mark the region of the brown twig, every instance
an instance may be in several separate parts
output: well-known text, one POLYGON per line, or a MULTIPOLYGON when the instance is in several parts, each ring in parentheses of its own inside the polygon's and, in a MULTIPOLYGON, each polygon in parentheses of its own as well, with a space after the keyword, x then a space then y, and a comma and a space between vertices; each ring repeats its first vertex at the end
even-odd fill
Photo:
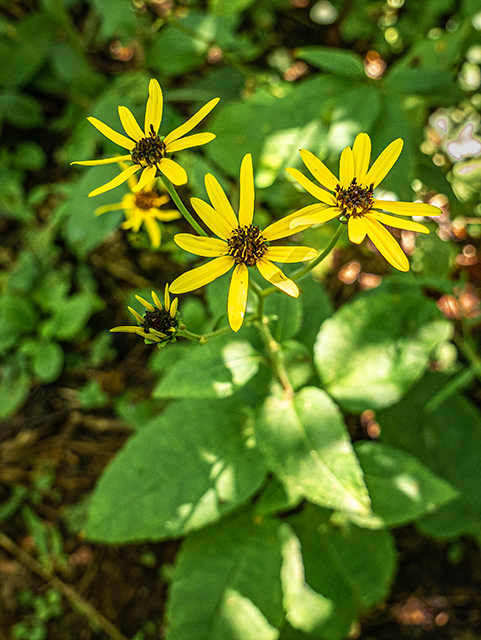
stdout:
POLYGON ((23 550, 17 545, 7 536, 0 532, 0 546, 9 552, 33 572, 37 574, 61 593, 72 604, 91 620, 96 625, 101 629, 113 640, 128 640, 119 630, 100 613, 87 601, 78 594, 75 589, 58 578, 43 568, 41 564, 28 553, 23 550))

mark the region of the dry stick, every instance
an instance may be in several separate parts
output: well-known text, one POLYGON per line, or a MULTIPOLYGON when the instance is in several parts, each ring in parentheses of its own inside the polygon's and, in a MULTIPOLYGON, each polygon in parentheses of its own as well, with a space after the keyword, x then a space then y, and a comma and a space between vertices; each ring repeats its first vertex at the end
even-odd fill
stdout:
POLYGON ((61 580, 44 569, 41 564, 30 555, 19 547, 8 537, 4 534, 0 532, 0 546, 6 550, 18 559, 32 571, 37 574, 59 591, 86 616, 108 635, 114 640, 128 640, 119 630, 100 613, 87 601, 82 598, 72 587, 61 580))

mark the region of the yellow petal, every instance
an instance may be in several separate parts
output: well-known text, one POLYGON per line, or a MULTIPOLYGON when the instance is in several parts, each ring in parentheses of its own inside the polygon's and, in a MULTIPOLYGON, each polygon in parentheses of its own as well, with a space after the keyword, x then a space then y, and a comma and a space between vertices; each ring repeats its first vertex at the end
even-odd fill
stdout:
POLYGON ((141 190, 154 179, 157 172, 157 166, 148 166, 143 169, 141 176, 137 184, 133 189, 134 192, 138 192, 141 190))
POLYGON ((368 170, 371 153, 371 141, 369 136, 365 133, 359 133, 356 138, 353 145, 354 167, 355 175, 357 179, 357 183, 362 186, 364 185, 364 180, 368 170))
POLYGON ((121 161, 126 161, 131 160, 131 155, 126 155, 122 156, 118 156, 111 158, 101 159, 97 160, 81 161, 75 161, 69 164, 76 164, 84 166, 97 166, 110 164, 115 163, 121 161))
POLYGON ((392 236, 377 220, 364 216, 363 220, 367 228, 367 234, 381 254, 392 266, 401 271, 405 272, 409 270, 409 262, 396 240, 392 236))
POLYGON ((134 141, 119 133, 114 130, 96 118, 92 117, 88 117, 89 122, 94 126, 105 136, 112 141, 121 146, 129 150, 133 149, 135 145, 134 141))
POLYGON ((230 326, 235 333, 241 328, 244 319, 248 290, 248 282, 249 280, 248 269, 244 263, 240 263, 235 268, 233 272, 229 289, 228 300, 228 317, 230 326))
POLYGON ((162 158, 158 164, 157 162, 157 166, 162 173, 175 185, 181 185, 186 184, 188 179, 187 174, 183 168, 179 164, 168 158, 162 158))
POLYGON ((286 172, 290 174, 306 191, 325 204, 332 205, 336 203, 334 196, 324 189, 314 184, 314 183, 298 170, 294 168, 286 168, 286 172))
POLYGON ((163 144, 168 145, 193 129, 202 119, 208 115, 220 100, 219 98, 215 98, 205 105, 185 123, 175 129, 166 136, 163 144))
POLYGON ((161 122, 163 109, 163 98, 161 88, 157 80, 151 79, 149 83, 149 96, 146 107, 144 126, 145 137, 150 135, 150 125, 153 124, 154 132, 157 134, 161 122))
POLYGON ((230 228, 233 229, 238 227, 238 222, 232 207, 225 193, 217 179, 211 174, 205 174, 205 184, 208 195, 213 207, 220 216, 225 219, 230 228))
POLYGON ((140 139, 144 138, 144 134, 142 130, 138 124, 134 116, 129 109, 123 106, 119 106, 118 109, 119 116, 123 127, 128 136, 129 136, 138 142, 140 139))
POLYGON ((151 294, 153 300, 155 304, 158 308, 159 310, 163 310, 163 306, 158 296, 155 291, 152 291, 151 294))
POLYGON ((94 214, 98 216, 106 212, 114 211, 123 209, 123 204, 121 203, 116 203, 118 204, 105 205, 101 206, 96 209, 95 208, 94 214))
POLYGON ((437 207, 423 203, 418 203, 391 201, 374 200, 373 209, 381 209, 388 212, 400 215, 413 216, 422 216, 435 217, 441 215, 442 211, 437 207))
POLYGON ((254 209, 255 194, 254 185, 254 178, 253 169, 252 156, 250 153, 245 155, 242 161, 240 172, 240 191, 239 214, 239 226, 247 226, 252 224, 254 209))
POLYGON ((389 144, 379 156, 369 170, 364 181, 365 185, 373 184, 375 187, 383 180, 397 160, 403 148, 403 140, 399 138, 389 144))
POLYGON ((350 216, 348 220, 348 235, 349 239, 352 243, 359 244, 363 241, 365 237, 367 232, 367 228, 364 222, 364 217, 358 217, 350 216))
POLYGON ((225 241, 214 238, 201 237, 186 233, 182 233, 174 235, 174 240, 177 245, 184 250, 197 255, 207 257, 217 257, 227 255, 228 247, 227 243, 225 241))
POLYGON ((152 305, 152 304, 145 300, 145 299, 138 295, 135 295, 135 298, 149 311, 155 311, 155 309, 152 305))
POLYGON ((111 329, 110 328, 110 332, 119 332, 134 333, 138 334, 141 330, 137 327, 133 326, 119 326, 111 329))
MULTIPOLYGON (((202 220, 216 235, 224 240, 228 240, 231 237, 233 229, 223 217, 209 204, 198 198, 191 198, 191 203, 197 214, 202 220)), ((237 228, 237 224, 236 222, 235 228, 237 228)))
POLYGON ((268 260, 262 257, 257 264, 258 269, 260 273, 266 280, 292 297, 298 298, 299 290, 296 284, 288 278, 285 275, 278 267, 268 260))
POLYGON ((169 222, 181 218, 182 216, 179 211, 175 210, 160 210, 156 208, 152 208, 149 212, 154 217, 159 220, 163 222, 169 222))
POLYGON ((310 207, 305 207, 294 214, 300 217, 295 217, 290 224, 291 233, 296 233, 315 224, 323 223, 331 220, 339 216, 341 212, 338 207, 326 207, 316 212, 312 213, 307 211, 310 207))
POLYGON ((164 303, 167 310, 170 308, 170 298, 169 287, 168 283, 166 283, 164 291, 164 303))
POLYGON ((234 259, 230 256, 224 256, 215 259, 206 264, 188 271, 177 278, 170 286, 170 292, 177 294, 184 293, 201 287, 209 283, 228 272, 235 263, 234 259))
POLYGON ((175 318, 177 312, 178 306, 178 298, 174 298, 171 305, 170 304, 170 308, 169 312, 172 318, 175 318))
POLYGON ((196 146, 200 146, 206 144, 211 141, 217 137, 212 133, 205 132, 201 133, 195 134, 174 141, 166 145, 166 153, 172 153, 196 146))
POLYGON ((347 189, 352 181, 354 177, 354 158, 352 150, 350 147, 346 147, 341 154, 340 163, 340 178, 339 182, 342 188, 347 189))
POLYGON ((299 152, 304 163, 308 169, 320 184, 331 191, 335 191, 339 181, 325 164, 312 153, 302 148, 299 152))
POLYGON ((104 185, 96 189, 89 193, 89 197, 91 197, 102 194, 109 190, 113 189, 127 181, 130 176, 141 169, 139 165, 133 165, 128 168, 121 173, 113 179, 104 185))
POLYGON ((268 260, 275 262, 288 263, 292 263, 310 260, 316 258, 318 254, 316 250, 306 246, 294 246, 296 247, 278 246, 274 247, 270 245, 266 251, 263 257, 268 260))
POLYGON ((161 230, 159 225, 155 219, 150 217, 145 219, 144 223, 150 239, 151 240, 152 248, 156 249, 160 247, 161 241, 161 230))
POLYGON ((144 323, 144 320, 137 311, 130 307, 128 307, 128 309, 132 314, 138 323, 141 325, 144 323))
POLYGON ((367 217, 376 219, 383 224, 396 228, 408 230, 426 234, 430 233, 429 229, 423 225, 414 221, 401 219, 384 213, 371 211, 373 212, 367 214, 367 217))

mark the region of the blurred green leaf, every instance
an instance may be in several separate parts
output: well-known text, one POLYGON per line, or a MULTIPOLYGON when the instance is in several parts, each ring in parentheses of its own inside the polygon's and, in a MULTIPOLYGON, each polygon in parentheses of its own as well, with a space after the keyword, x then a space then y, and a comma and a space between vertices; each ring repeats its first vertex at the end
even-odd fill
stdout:
POLYGON ((154 390, 153 395, 159 398, 179 398, 183 397, 200 398, 224 398, 232 395, 238 387, 245 385, 255 374, 258 370, 261 357, 246 340, 238 340, 231 337, 225 339, 218 338, 189 351, 184 357, 173 365, 154 390))
POLYGON ((49 335, 57 337, 60 340, 69 340, 74 339, 85 326, 94 311, 96 304, 95 296, 88 292, 83 293, 77 293, 72 295, 58 306, 51 321, 49 335))
POLYGON ((33 370, 34 374, 39 381, 45 384, 50 383, 57 379, 61 372, 64 360, 64 354, 60 345, 54 342, 43 344, 39 344, 39 347, 35 354, 33 361, 33 370))
POLYGON ((255 0, 209 0, 209 6, 214 15, 226 15, 239 12, 247 8, 254 3, 255 0))
POLYGON ((29 375, 15 362, 11 362, 2 367, 0 382, 0 418, 9 418, 22 406, 29 394, 31 381, 29 375))
POLYGON ((104 473, 97 485, 93 497, 87 531, 90 538, 112 543, 121 543, 177 537, 216 521, 243 502, 259 488, 265 476, 265 468, 255 445, 249 415, 240 404, 232 401, 183 400, 172 404, 159 416, 146 425, 133 436, 104 473))
POLYGON ((297 335, 300 329, 302 321, 302 307, 297 299, 281 293, 270 296, 266 299, 264 311, 265 315, 272 316, 272 320, 270 324, 272 333, 277 342, 282 342, 297 335))
POLYGON ((0 93, 0 117, 5 120, 16 126, 28 128, 40 125, 43 121, 43 113, 41 108, 39 102, 32 97, 24 93, 19 92, 13 89, 5 90, 0 93))
POLYGON ((34 142, 28 141, 20 142, 15 150, 14 163, 15 167, 25 170, 36 171, 40 170, 46 164, 46 155, 41 146, 34 142))
POLYGON ((137 25, 137 18, 134 6, 123 0, 89 0, 91 4, 100 18, 99 23, 99 39, 108 40, 114 37, 118 37, 127 39, 133 37, 135 33, 137 25))
POLYGON ((9 86, 24 86, 33 78, 45 61, 51 41, 51 23, 41 14, 32 15, 17 24, 11 22, 8 34, 0 34, 0 58, 2 62, 0 69, 0 85, 9 86))
POLYGON ((434 511, 441 505, 454 499, 458 493, 451 485, 433 473, 416 458, 402 451, 378 442, 363 441, 355 445, 355 451, 364 473, 364 477, 371 499, 373 512, 379 515, 387 526, 404 524, 414 520, 420 516, 434 511))
POLYGON ((352 449, 350 438, 339 410, 329 397, 321 389, 305 387, 293 398, 272 396, 267 399, 256 420, 256 432, 260 447, 264 454, 269 467, 287 487, 320 505, 341 511, 348 517, 367 517, 371 514, 369 497, 363 481, 361 469, 352 449))
POLYGON ((428 367, 431 354, 436 347, 451 336, 453 325, 444 319, 434 303, 417 294, 374 294, 360 297, 344 306, 322 325, 315 347, 315 363, 320 377, 328 392, 348 411, 359 413, 367 409, 378 409, 396 403, 428 367))
POLYGON ((33 331, 38 322, 38 315, 29 300, 19 295, 7 295, 1 296, 0 311, 5 330, 10 331, 16 335, 33 331))
POLYGON ((281 560, 280 542, 278 538, 278 523, 273 519, 257 517, 247 511, 225 519, 218 525, 190 535, 183 545, 178 557, 171 589, 171 597, 167 611, 168 622, 166 640, 196 640, 203 638, 215 640, 277 640, 280 636, 276 627, 281 626, 283 619, 281 586, 280 582, 281 560))
POLYGON ((306 61, 324 71, 351 78, 365 79, 364 65, 361 57, 353 51, 321 46, 306 46, 295 50, 296 57, 306 61))
POLYGON ((378 413, 376 417, 381 427, 383 441, 415 456, 435 473, 459 491, 459 496, 433 513, 420 519, 417 524, 427 535, 444 538, 477 533, 481 528, 481 495, 479 488, 481 481, 481 467, 479 463, 481 455, 481 413, 471 402, 459 394, 452 394, 430 411, 429 404, 443 389, 449 379, 445 375, 429 374, 418 385, 395 406, 378 413))

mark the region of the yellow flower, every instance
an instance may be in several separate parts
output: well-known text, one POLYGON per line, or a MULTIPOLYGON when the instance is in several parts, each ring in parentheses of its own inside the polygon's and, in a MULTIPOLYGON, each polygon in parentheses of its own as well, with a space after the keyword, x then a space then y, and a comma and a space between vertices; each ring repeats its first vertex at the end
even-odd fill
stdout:
POLYGON ((143 317, 131 307, 127 307, 136 320, 139 326, 121 326, 110 329, 111 332, 120 332, 135 333, 144 338, 147 343, 164 343, 159 346, 163 346, 170 341, 175 341, 175 335, 178 329, 177 313, 178 303, 178 297, 170 302, 169 286, 167 283, 165 287, 164 303, 164 307, 154 290, 150 293, 157 308, 141 297, 137 295, 134 297, 145 307, 146 311, 143 317))
MULTIPOLYGON (((289 227, 293 214, 270 225, 261 232, 258 226, 252 225, 255 197, 252 158, 251 154, 246 154, 243 159, 240 172, 240 198, 238 220, 221 186, 215 177, 209 173, 205 177, 205 184, 212 206, 198 198, 191 198, 192 206, 203 221, 220 239, 197 236, 185 233, 177 234, 174 238, 175 243, 185 250, 196 255, 216 258, 206 264, 188 271, 176 279, 171 285, 171 292, 182 293, 204 286, 226 273, 234 266, 228 297, 228 313, 229 323, 233 331, 238 331, 242 324, 245 312, 248 288, 248 267, 256 267, 265 279, 292 297, 296 297, 300 294, 297 285, 285 275, 273 262, 289 263, 310 260, 317 256, 317 251, 308 247, 270 246, 270 241, 289 236, 293 233, 289 227)), ((305 211, 319 210, 319 205, 307 207, 305 211)), ((310 220, 304 228, 311 225, 310 220)))
POLYGON ((300 150, 301 158, 308 169, 321 185, 320 187, 302 174, 299 170, 292 168, 286 169, 308 192, 324 204, 324 210, 309 216, 302 215, 292 222, 291 227, 304 226, 310 220, 311 224, 326 222, 337 217, 343 220, 347 219, 349 240, 359 245, 367 235, 387 261, 398 270, 409 271, 409 261, 396 241, 383 225, 424 233, 430 233, 426 227, 413 221, 400 219, 385 212, 408 216, 436 216, 442 213, 437 207, 428 204, 378 200, 373 197, 373 191, 389 172, 401 153, 403 142, 400 138, 390 143, 369 169, 371 150, 371 140, 367 134, 361 133, 356 137, 352 150, 349 146, 343 150, 340 160, 339 181, 332 173, 316 156, 304 149, 300 150))
MULTIPOLYGON (((116 204, 106 205, 99 207, 95 210, 95 215, 100 215, 106 212, 123 209, 126 216, 126 221, 122 224, 122 228, 127 229, 131 229, 137 233, 144 222, 150 238, 153 248, 158 248, 161 243, 161 228, 158 221, 165 222, 171 221, 181 217, 179 211, 171 209, 160 210, 159 208, 169 201, 169 196, 165 195, 160 196, 154 191, 155 179, 138 192, 136 189, 138 182, 133 175, 128 180, 128 185, 132 192, 125 194, 121 202, 116 204)), ((126 167, 122 163, 122 168, 126 167)))
POLYGON ((89 122, 109 139, 129 151, 128 155, 99 160, 81 161, 71 163, 89 166, 100 165, 124 161, 130 161, 134 163, 112 180, 91 192, 89 197, 101 194, 122 184, 131 176, 142 169, 142 174, 135 189, 140 190, 154 179, 158 170, 175 185, 186 184, 187 174, 183 168, 167 156, 172 153, 192 147, 206 144, 216 137, 211 133, 200 133, 181 138, 192 129, 218 104, 219 98, 215 98, 205 105, 185 123, 175 129, 163 138, 159 137, 158 132, 161 123, 163 108, 163 98, 160 86, 156 79, 151 79, 149 85, 149 97, 147 102, 143 131, 130 110, 123 106, 118 107, 119 116, 123 127, 129 138, 117 132, 94 117, 88 117, 89 122))

